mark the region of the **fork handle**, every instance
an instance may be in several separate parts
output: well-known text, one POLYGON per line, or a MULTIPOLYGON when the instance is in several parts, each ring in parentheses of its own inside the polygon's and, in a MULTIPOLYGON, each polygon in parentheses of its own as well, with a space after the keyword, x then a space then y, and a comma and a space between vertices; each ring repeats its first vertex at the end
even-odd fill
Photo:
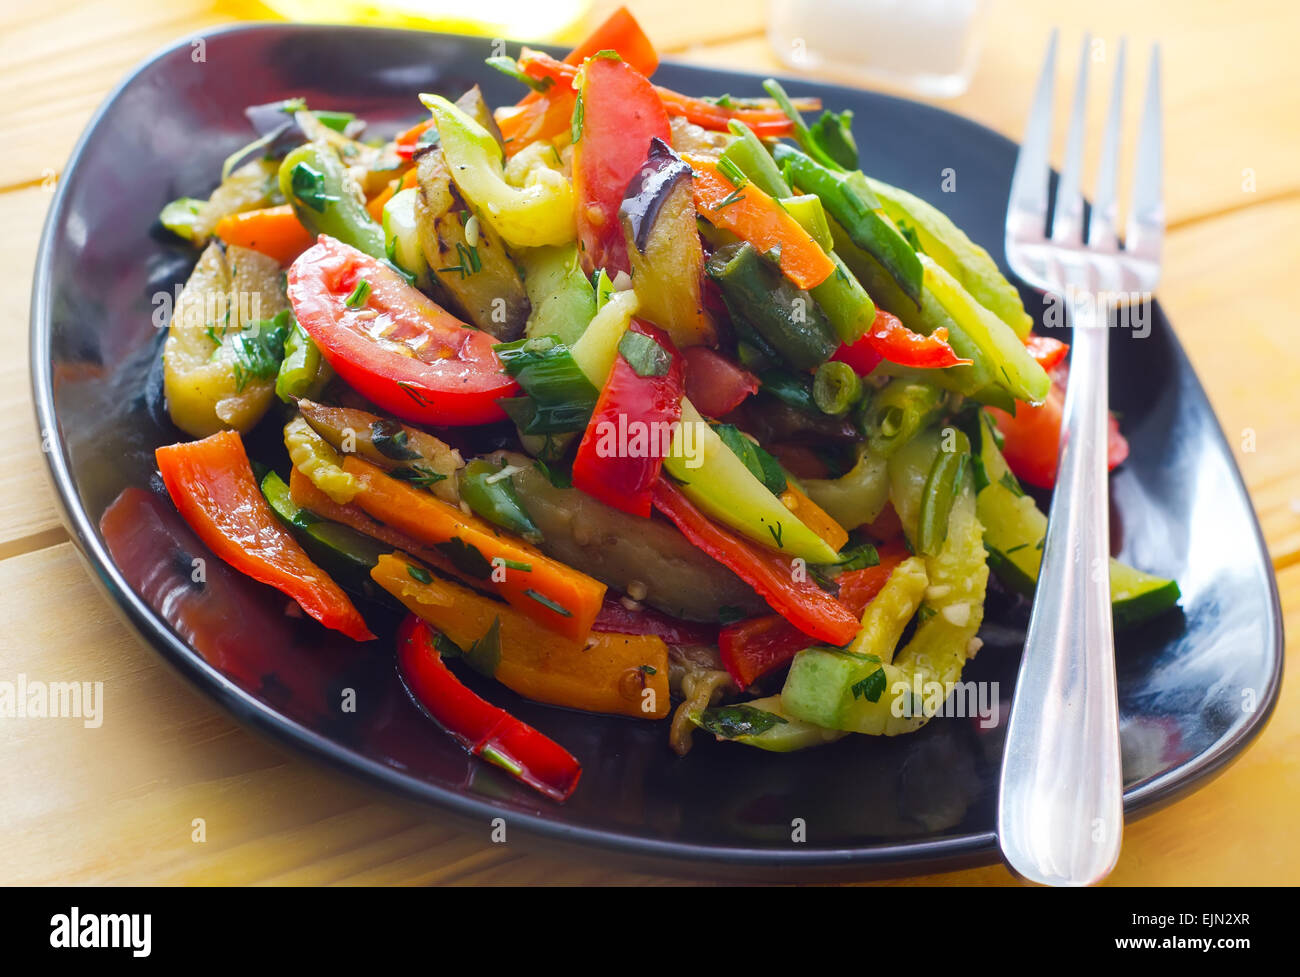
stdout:
POLYGON ((1050 511, 1041 567, 1007 733, 999 796, 998 833, 1005 858, 1020 875, 1043 884, 1091 884, 1105 877, 1118 859, 1123 825, 1122 782, 1109 573, 1107 312, 1067 289, 1066 307, 1072 327, 1070 373, 1062 426, 1063 449, 1050 511))

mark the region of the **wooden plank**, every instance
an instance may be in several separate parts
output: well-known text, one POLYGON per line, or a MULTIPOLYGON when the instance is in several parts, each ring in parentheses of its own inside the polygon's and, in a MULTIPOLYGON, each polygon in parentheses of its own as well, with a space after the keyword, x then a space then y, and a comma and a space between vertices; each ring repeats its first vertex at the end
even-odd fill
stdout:
MULTIPOLYGON (((1127 0, 1095 0, 1086 4, 1002 3, 990 4, 983 54, 969 91, 958 98, 925 100, 978 121, 1016 140, 1021 137, 1050 29, 1060 26, 1054 159, 1059 163, 1063 155, 1068 106, 1084 31, 1109 43, 1102 60, 1092 64, 1088 118, 1091 141, 1085 188, 1090 189, 1107 106, 1114 45, 1122 34, 1129 38, 1124 159, 1132 158, 1150 42, 1162 43, 1167 212, 1173 224, 1300 192, 1300 172, 1293 163, 1300 149, 1300 134, 1290 121, 1300 117, 1300 64, 1290 51, 1300 29, 1300 5, 1281 0, 1236 5, 1231 12, 1212 0, 1179 3, 1176 15, 1162 5, 1136 5, 1127 0)), ((752 37, 725 44, 701 45, 673 53, 673 57, 694 63, 759 72, 791 72, 774 54, 765 37, 752 37)), ((887 153, 889 134, 872 132, 869 119, 858 119, 858 141, 887 153)), ((1120 190, 1127 200, 1127 180, 1120 190)), ((835 81, 833 72, 818 74, 835 81)))
POLYGON ((1295 432, 1300 428, 1300 351, 1293 340, 1294 303, 1288 289, 1278 285, 1289 280, 1300 265, 1300 200, 1290 200, 1241 210, 1214 220, 1194 223, 1171 235, 1165 253, 1165 277, 1157 292, 1208 393, 1246 481, 1276 566, 1300 561, 1300 456, 1295 432))
POLYGON ((0 415, 10 419, 0 427, 0 455, 6 462, 0 466, 0 558, 66 539, 56 511, 32 409, 27 351, 31 279, 41 229, 52 197, 52 189, 38 186, 0 194, 0 226, 6 230, 0 237, 0 266, 19 270, 19 280, 12 300, 0 304, 0 344, 9 353, 0 359, 0 415))

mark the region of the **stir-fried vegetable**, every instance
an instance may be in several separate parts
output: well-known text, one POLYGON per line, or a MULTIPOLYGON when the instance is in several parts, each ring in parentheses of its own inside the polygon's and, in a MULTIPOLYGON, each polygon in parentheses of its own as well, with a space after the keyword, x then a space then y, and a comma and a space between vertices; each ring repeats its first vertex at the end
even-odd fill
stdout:
MULTIPOLYGON (((979 643, 989 571, 1011 592, 1033 596, 1047 518, 1020 482, 1048 490, 1055 481, 1068 347, 1034 329, 1017 290, 986 252, 929 202, 862 172, 852 112, 827 110, 769 80, 749 93, 683 93, 653 83, 659 56, 631 15, 621 8, 562 60, 527 48, 486 61, 520 87, 517 104, 489 106, 480 88, 418 95, 429 116, 387 139, 352 115, 290 98, 249 107, 250 137, 205 187, 164 206, 159 221, 202 253, 172 312, 162 354, 166 406, 178 429, 199 440, 158 449, 161 477, 178 509, 216 556, 290 596, 311 617, 361 641, 372 636, 347 594, 378 615, 411 612, 397 631, 398 672, 418 705, 468 750, 557 801, 573 793, 581 768, 566 750, 460 684, 466 666, 539 703, 665 722, 672 750, 688 752, 694 732, 776 753, 818 747, 852 734, 906 734, 933 718, 979 643)), ((1141 623, 1177 604, 1177 583, 1112 561, 1110 572, 1116 626, 1141 623)), ((1111 464, 1122 462, 1128 446, 1112 423, 1111 464)), ((876 159, 901 134, 872 131, 876 159)))

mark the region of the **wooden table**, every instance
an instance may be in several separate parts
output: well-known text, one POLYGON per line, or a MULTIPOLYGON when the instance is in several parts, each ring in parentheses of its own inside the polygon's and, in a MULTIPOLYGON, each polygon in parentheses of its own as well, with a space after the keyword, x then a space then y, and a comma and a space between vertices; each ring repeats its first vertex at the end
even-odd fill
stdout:
MULTIPOLYGON (((28 295, 39 230, 68 151, 97 104, 133 63, 180 35, 258 13, 202 0, 49 0, 34 7, 9 4, 0 15, 0 228, 0 266, 9 269, 9 299, 0 308, 0 459, 0 679, 103 680, 107 720, 93 731, 71 720, 0 721, 0 882, 660 882, 615 871, 601 852, 563 858, 531 852, 526 840, 491 845, 487 830, 466 834, 447 825, 436 812, 394 799, 254 737, 165 668, 101 598, 59 524, 30 414, 27 361, 28 295), (206 822, 206 842, 191 840, 195 817, 206 822)), ((1277 570, 1288 627, 1300 632, 1300 365, 1293 297, 1300 254, 1300 64, 1292 47, 1300 33, 1300 9, 1288 0, 1225 5, 1206 0, 1163 6, 1115 0, 1062 4, 1007 0, 992 7, 984 55, 969 93, 943 104, 1013 137, 1021 130, 1046 34, 1054 23, 1063 27, 1062 84, 1067 84, 1081 32, 1114 39, 1126 31, 1134 54, 1155 38, 1164 44, 1168 235, 1165 276, 1159 292, 1237 450, 1277 570)), ((1203 790, 1129 827, 1114 883, 1293 883, 1300 880, 1300 845, 1293 821, 1300 790, 1300 700, 1293 661, 1272 723, 1238 763, 1203 790)), ((780 69, 765 41, 762 5, 752 0, 651 0, 630 4, 666 57, 764 72, 780 69)), ((911 881, 964 884, 1013 882, 1005 868, 989 867, 911 881)), ((1103 107, 1097 98, 1089 138, 1098 139, 1103 107)), ((1132 106, 1142 72, 1130 70, 1132 106)))

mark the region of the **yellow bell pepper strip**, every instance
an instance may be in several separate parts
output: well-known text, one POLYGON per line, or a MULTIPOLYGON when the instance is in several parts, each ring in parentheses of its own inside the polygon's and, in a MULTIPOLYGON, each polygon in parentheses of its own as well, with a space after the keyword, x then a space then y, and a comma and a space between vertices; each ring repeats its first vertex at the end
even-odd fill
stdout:
POLYGON ((459 191, 508 244, 521 247, 533 247, 562 244, 575 239, 573 192, 568 181, 561 173, 540 166, 530 171, 527 184, 521 188, 512 187, 504 179, 501 147, 489 132, 444 97, 432 94, 421 94, 420 99, 431 111, 440 135, 440 144, 459 191))
POLYGON ((837 551, 805 524, 770 491, 700 415, 691 402, 683 397, 680 424, 676 430, 669 454, 663 461, 663 468, 680 483, 679 490, 710 517, 741 533, 762 546, 814 564, 836 563, 837 551))
POLYGON ((525 615, 570 640, 581 641, 587 637, 603 601, 605 585, 548 557, 524 542, 506 537, 490 524, 407 483, 392 478, 379 467, 351 455, 344 460, 344 470, 356 478, 360 486, 355 502, 368 514, 431 547, 438 549, 525 615))
POLYGON ((273 586, 297 602, 305 612, 325 626, 341 632, 360 642, 375 638, 360 614, 338 585, 313 562, 272 511, 255 480, 239 433, 225 430, 200 440, 159 447, 155 456, 166 488, 182 517, 209 548, 221 559, 255 580, 273 586))
POLYGON ((587 640, 573 640, 548 629, 512 607, 435 576, 403 554, 381 556, 371 575, 374 581, 465 651, 467 663, 523 696, 541 702, 588 711, 657 719, 666 715, 670 705, 667 646, 658 636, 593 632, 587 640))
POLYGON ((404 683, 415 699, 436 722, 473 755, 482 757, 506 770, 519 780, 561 803, 571 795, 579 780, 581 768, 577 760, 557 743, 498 707, 493 706, 463 685, 443 663, 428 625, 414 615, 409 615, 400 628, 397 638, 399 670, 404 683))
POLYGON ((715 160, 693 154, 682 154, 694 173, 693 188, 698 212, 715 227, 726 230, 751 243, 762 254, 778 249, 778 265, 787 278, 800 289, 812 289, 823 282, 837 270, 835 264, 809 233, 773 198, 748 180, 732 165, 730 175, 724 174, 715 160))
POLYGON ((300 221, 290 204, 229 214, 218 221, 214 229, 214 235, 227 244, 233 244, 255 250, 274 259, 283 265, 290 262, 314 243, 314 236, 300 221))
POLYGON ((342 470, 342 457, 337 450, 314 430, 300 414, 285 424, 283 435, 284 443, 294 469, 300 472, 335 502, 341 504, 350 503, 358 490, 356 480, 342 470))

